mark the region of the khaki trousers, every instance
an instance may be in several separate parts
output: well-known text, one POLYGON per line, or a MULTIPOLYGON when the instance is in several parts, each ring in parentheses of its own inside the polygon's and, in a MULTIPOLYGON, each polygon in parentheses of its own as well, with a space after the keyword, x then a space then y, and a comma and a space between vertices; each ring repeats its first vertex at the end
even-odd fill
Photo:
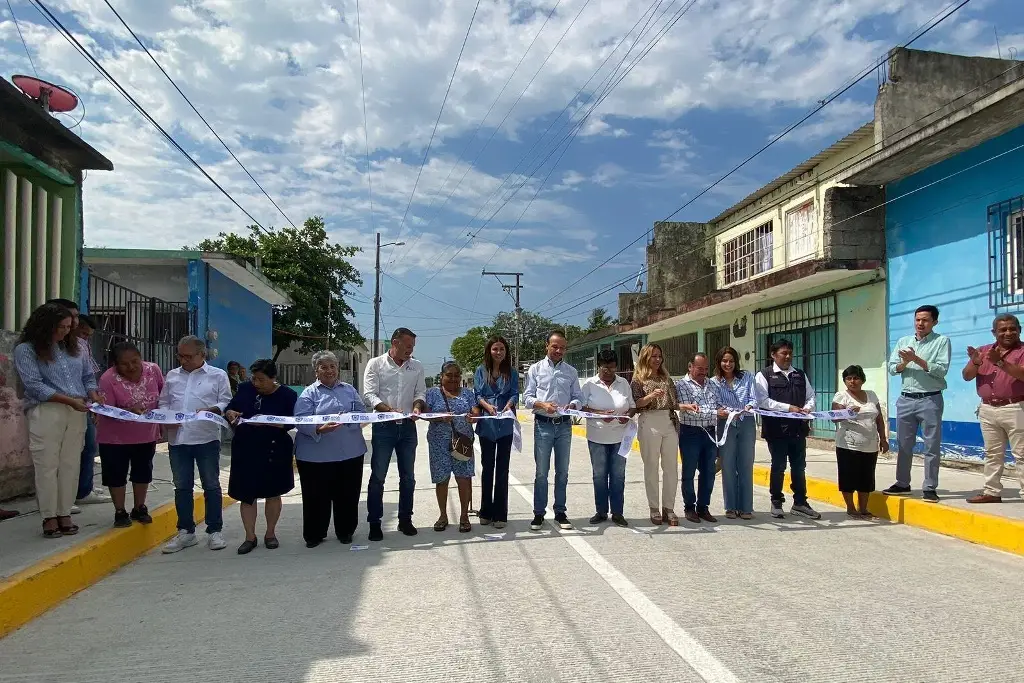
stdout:
POLYGON ((978 415, 986 453, 984 469, 985 481, 984 493, 993 496, 1001 496, 1003 488, 1001 479, 1004 470, 1006 446, 1009 442, 1015 462, 1021 489, 1021 496, 1024 497, 1024 403, 1017 403, 997 407, 984 404, 980 405, 978 415))
POLYGON ((29 446, 34 468, 37 501, 41 517, 45 520, 50 518, 69 515, 77 493, 86 428, 86 415, 63 404, 48 402, 31 408, 28 412, 29 446))
POLYGON ((644 480, 649 507, 656 510, 666 509, 673 510, 679 483, 678 463, 679 453, 679 435, 667 409, 640 413, 638 419, 638 438, 642 460, 644 465, 644 480), (661 486, 661 502, 659 506, 659 463, 662 477, 661 486))

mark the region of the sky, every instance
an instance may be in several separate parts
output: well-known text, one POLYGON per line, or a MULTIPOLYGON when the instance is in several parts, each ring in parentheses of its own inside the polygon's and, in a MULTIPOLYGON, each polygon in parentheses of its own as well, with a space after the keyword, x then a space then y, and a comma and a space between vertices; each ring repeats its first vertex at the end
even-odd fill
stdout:
MULTIPOLYGON (((479 0, 362 0, 334 0, 109 0, 281 210, 273 205, 168 82, 103 0, 43 0, 122 85, 246 211, 267 228, 321 214, 334 241, 363 249, 353 260, 364 282, 346 297, 366 338, 373 333, 374 237, 406 245, 382 249, 382 338, 401 325, 418 332, 416 356, 434 370, 456 336, 512 307, 511 298, 486 270, 523 272, 522 307, 567 323, 585 326, 586 316, 597 305, 616 315, 617 292, 631 291, 644 263, 645 233, 923 25, 954 3, 941 0, 479 0), (568 290, 564 289, 638 238, 636 244, 568 290)), ((32 73, 75 90, 83 106, 62 119, 114 163, 114 172, 90 172, 84 184, 85 242, 91 247, 176 249, 224 231, 244 232, 251 220, 160 136, 26 0, 11 0, 34 67, 5 3, 0 10, 0 47, 5 74, 32 73)), ((743 168, 675 215, 674 220, 704 221, 869 120, 879 77, 874 73, 743 168)), ((1024 51, 1024 17, 1017 0, 973 0, 913 47, 994 58, 1024 51)))

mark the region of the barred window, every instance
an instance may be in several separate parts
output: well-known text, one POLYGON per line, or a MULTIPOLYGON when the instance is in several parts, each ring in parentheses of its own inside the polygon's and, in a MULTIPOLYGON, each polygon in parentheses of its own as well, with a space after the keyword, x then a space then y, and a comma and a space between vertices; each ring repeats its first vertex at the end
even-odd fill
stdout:
POLYGON ((689 362, 698 349, 698 337, 696 332, 686 334, 655 342, 662 348, 664 367, 669 374, 677 377, 687 375, 689 362))
POLYGON ((990 294, 990 304, 995 310, 1020 309, 1024 304, 1024 195, 990 206, 988 210, 990 294))
POLYGON ((723 260, 724 264, 723 275, 725 285, 735 284, 771 270, 773 263, 773 221, 768 222, 725 242, 723 246, 723 260))

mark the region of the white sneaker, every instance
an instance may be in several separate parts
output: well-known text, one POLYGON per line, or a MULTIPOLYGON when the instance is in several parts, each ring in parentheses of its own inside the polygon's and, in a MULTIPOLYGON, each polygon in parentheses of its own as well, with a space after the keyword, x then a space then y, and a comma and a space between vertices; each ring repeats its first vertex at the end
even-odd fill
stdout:
POLYGON ((76 500, 76 505, 104 504, 111 502, 111 497, 102 491, 94 490, 83 498, 76 500))
POLYGON ((81 512, 81 508, 77 505, 73 505, 70 510, 70 514, 75 515, 80 514, 81 512))
POLYGON ((783 509, 781 505, 776 503, 772 503, 770 513, 773 518, 784 518, 785 514, 783 509))
POLYGON ((212 550, 220 550, 225 548, 227 544, 221 532, 213 532, 208 535, 208 547, 212 550))
POLYGON ((164 554, 169 554, 178 552, 186 548, 194 546, 198 543, 195 533, 189 533, 187 530, 179 529, 177 535, 161 549, 164 554))

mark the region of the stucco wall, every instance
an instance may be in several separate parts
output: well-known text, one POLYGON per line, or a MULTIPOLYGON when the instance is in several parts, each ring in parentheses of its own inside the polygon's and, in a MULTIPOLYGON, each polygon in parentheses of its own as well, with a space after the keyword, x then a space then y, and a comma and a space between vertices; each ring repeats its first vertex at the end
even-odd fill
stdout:
POLYGON ((208 271, 208 331, 216 332, 217 338, 209 341, 210 347, 218 352, 208 360, 212 364, 223 369, 230 360, 235 360, 247 366, 257 359, 272 357, 272 310, 269 304, 217 271, 204 265, 208 271))
POLYGON ((13 366, 13 348, 16 344, 17 335, 12 332, 0 330, 0 500, 31 493, 34 489, 33 480, 33 470, 28 449, 27 426, 21 400, 18 396, 18 381, 16 372, 13 366))
POLYGON ((183 265, 87 265, 94 275, 147 296, 171 302, 188 302, 189 289, 187 268, 183 265))
MULTIPOLYGON (((989 303, 989 262, 987 210, 990 205, 1024 194, 1024 178, 1020 171, 1020 152, 992 158, 1024 143, 1024 126, 892 184, 887 187, 887 197, 901 197, 887 206, 886 231, 888 262, 888 349, 892 349, 899 337, 912 332, 913 311, 921 304, 933 304, 941 310, 937 330, 951 338, 952 362, 947 381, 943 430, 945 456, 976 459, 982 457, 982 440, 975 412, 978 401, 973 383, 964 382, 960 377, 968 345, 979 346, 992 341, 991 323, 995 313, 989 303)), ((890 379, 890 395, 899 395, 900 378, 890 379)))

